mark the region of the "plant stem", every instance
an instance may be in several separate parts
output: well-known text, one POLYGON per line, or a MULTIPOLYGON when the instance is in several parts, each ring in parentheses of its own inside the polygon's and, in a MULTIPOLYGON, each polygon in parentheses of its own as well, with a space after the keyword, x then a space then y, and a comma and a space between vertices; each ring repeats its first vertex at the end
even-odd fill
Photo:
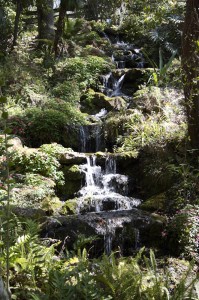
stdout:
MULTIPOLYGON (((10 276, 9 267, 9 256, 10 240, 9 236, 10 226, 10 180, 9 182, 10 177, 9 162, 8 143, 8 138, 6 132, 4 136, 5 136, 6 160, 6 170, 7 188, 7 194, 6 213, 6 288, 8 292, 9 290, 9 274, 10 276)), ((5 131, 7 127, 5 121, 5 131)))
MULTIPOLYGON (((5 172, 6 170, 5 180, 7 187, 7 200, 5 209, 6 225, 6 237, 5 235, 6 241, 6 284, 6 289, 9 296, 9 298, 11 298, 10 287, 9 283, 10 271, 9 255, 10 253, 10 239, 9 235, 10 229, 10 178, 9 159, 9 154, 8 149, 9 147, 8 143, 7 126, 7 122, 5 118, 4 123, 4 141, 5 147, 6 167, 5 172)), ((0 87, 0 96, 2 96, 2 92, 0 87)), ((3 113, 4 111, 4 105, 2 111, 3 113)))

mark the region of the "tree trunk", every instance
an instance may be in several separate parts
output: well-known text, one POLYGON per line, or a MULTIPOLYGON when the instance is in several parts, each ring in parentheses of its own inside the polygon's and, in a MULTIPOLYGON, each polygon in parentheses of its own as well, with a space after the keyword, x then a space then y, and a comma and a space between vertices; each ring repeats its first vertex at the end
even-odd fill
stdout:
POLYGON ((21 13, 22 9, 22 5, 21 0, 17 0, 16 7, 16 13, 14 27, 14 34, 12 46, 12 49, 16 46, 17 42, 18 31, 20 18, 21 13))
POLYGON ((68 0, 61 0, 60 5, 59 12, 59 16, 57 24, 57 28, 55 36, 54 46, 55 56, 57 56, 59 51, 58 50, 58 46, 61 38, 63 34, 64 28, 64 21, 68 5, 68 0))
POLYGON ((199 78, 199 43, 198 45, 199 38, 199 0, 186 0, 186 10, 182 41, 182 58, 183 78, 184 90, 186 111, 187 115, 188 125, 188 131, 191 143, 191 148, 199 150, 199 78))
POLYGON ((54 26, 54 15, 53 4, 53 0, 37 0, 37 4, 38 24, 38 32, 39 46, 40 46, 46 43, 51 42, 52 45, 54 42, 55 33, 54 26))

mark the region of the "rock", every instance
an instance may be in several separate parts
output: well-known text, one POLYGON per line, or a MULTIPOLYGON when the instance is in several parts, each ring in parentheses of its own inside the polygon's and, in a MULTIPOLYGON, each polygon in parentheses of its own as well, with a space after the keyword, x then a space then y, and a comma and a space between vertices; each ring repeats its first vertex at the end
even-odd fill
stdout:
POLYGON ((71 166, 64 166, 62 170, 64 174, 66 180, 82 180, 84 177, 84 175, 78 165, 73 165, 71 166))
POLYGON ((79 136, 79 126, 73 125, 67 125, 69 126, 65 126, 64 129, 62 138, 64 147, 69 148, 71 148, 76 151, 79 151, 79 143, 80 145, 79 136))
POLYGON ((18 148, 23 147, 22 140, 21 142, 20 138, 16 137, 9 139, 9 144, 13 145, 12 146, 12 147, 9 148, 13 150, 14 150, 18 148))
POLYGON ((91 45, 89 45, 83 49, 83 53, 82 54, 86 56, 89 55, 91 55, 101 57, 105 57, 106 55, 104 51, 91 45))
POLYGON ((76 165, 86 163, 86 158, 85 154, 76 152, 69 152, 71 151, 67 152, 61 155, 59 160, 60 164, 65 165, 76 165))
MULTIPOLYGON (((68 250, 72 249, 74 244, 80 236, 88 237, 97 236, 97 241, 93 242, 89 247, 91 250, 90 255, 98 256, 106 250, 107 254, 109 250, 117 251, 119 247, 123 255, 131 255, 142 246, 149 247, 153 245, 160 247, 162 242, 161 234, 164 223, 156 220, 148 214, 136 209, 129 211, 118 211, 94 213, 89 213, 84 215, 80 215, 54 218, 50 217, 46 219, 46 221, 43 225, 41 236, 47 238, 59 239, 64 243, 68 250)), ((77 200, 71 199, 68 204, 73 206, 77 200)), ((74 212, 69 209, 69 214, 74 212)), ((66 206, 68 211, 67 204, 66 206)))
POLYGON ((43 220, 46 216, 46 215, 45 211, 39 208, 31 208, 25 207, 27 208, 19 207, 12 207, 12 212, 19 217, 27 219, 34 219, 39 221, 43 220))
POLYGON ((56 215, 60 213, 62 209, 63 203, 58 197, 47 197, 43 199, 41 205, 42 209, 49 215, 56 215))
POLYGON ((66 178, 64 185, 58 187, 58 194, 61 198, 64 201, 71 198, 75 197, 76 194, 80 189, 82 185, 81 180, 67 180, 66 178))
POLYGON ((26 208, 27 210, 27 216, 31 215, 36 216, 36 215, 55 214, 59 213, 62 206, 62 202, 55 195, 55 182, 50 179, 37 174, 32 174, 28 173, 19 178, 19 174, 17 174, 18 180, 18 184, 11 190, 11 194, 12 202, 11 202, 13 210, 17 212, 18 215, 26 215, 26 208))
MULTIPOLYGON (((91 236, 96 236, 95 231, 86 221, 82 219, 77 216, 68 216, 66 217, 62 216, 56 218, 48 217, 45 222, 42 226, 41 237, 48 238, 58 239, 58 240, 62 241, 62 246, 64 243, 64 247, 68 250, 72 250, 74 246, 74 244, 78 239, 79 238, 83 236, 86 238, 91 238, 91 236)), ((89 244, 89 250, 90 248, 89 254, 91 255, 95 250, 96 249, 91 249, 91 247, 89 244)), ((103 246, 103 241, 102 244, 103 246)))
POLYGON ((149 247, 153 246, 160 247, 162 246, 162 237, 161 233, 165 225, 165 223, 161 221, 154 218, 148 214, 138 209, 133 209, 130 211, 123 211, 101 212, 96 214, 92 213, 80 216, 79 217, 80 219, 85 221, 91 226, 92 226, 98 236, 102 236, 105 242, 105 248, 106 246, 106 241, 108 244, 108 238, 110 238, 109 243, 111 240, 111 246, 113 251, 120 249, 123 255, 132 255, 134 251, 144 246, 149 247))
POLYGON ((184 119, 184 115, 182 103, 183 96, 182 92, 177 91, 173 89, 166 89, 153 86, 151 87, 146 87, 142 89, 137 91, 133 96, 133 100, 130 106, 130 108, 136 108, 144 112, 145 113, 150 114, 153 112, 161 112, 163 108, 165 113, 169 112, 168 113, 170 116, 170 122, 179 123, 177 122, 182 122, 182 119, 184 119))
POLYGON ((123 69, 117 69, 113 71, 113 75, 114 77, 119 79, 122 75, 125 75, 123 80, 123 84, 121 89, 123 93, 129 96, 131 96, 138 90, 140 85, 147 81, 148 81, 149 78, 154 71, 153 69, 149 68, 136 68, 130 69, 127 68, 123 69))
POLYGON ((72 165, 67 166, 65 165, 62 170, 63 170, 65 181, 64 185, 60 186, 58 186, 58 193, 63 200, 70 199, 70 198, 75 196, 75 195, 80 189, 82 185, 82 180, 83 180, 85 176, 83 172, 80 169, 78 165, 72 165))
MULTIPOLYGON (((9 145, 9 150, 15 150, 15 149, 23 147, 22 141, 21 141, 19 137, 13 137, 8 135, 9 140, 8 141, 8 142, 10 146, 9 145)), ((4 135, 0 135, 0 140, 4 141, 5 137, 4 135)))
POLYGON ((126 104, 125 100, 121 97, 117 96, 118 97, 109 97, 103 94, 104 93, 95 92, 91 89, 89 89, 86 94, 83 95, 80 100, 81 106, 81 111, 84 112, 91 114, 97 114, 100 110, 104 108, 105 109, 108 111, 117 110, 115 111, 120 110, 126 108, 126 104))

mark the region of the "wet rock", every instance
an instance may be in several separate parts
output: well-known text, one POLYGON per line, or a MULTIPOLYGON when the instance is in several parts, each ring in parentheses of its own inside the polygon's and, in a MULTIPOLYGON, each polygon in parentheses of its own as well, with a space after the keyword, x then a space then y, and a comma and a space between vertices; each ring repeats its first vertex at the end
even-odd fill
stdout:
MULTIPOLYGON (((46 219, 45 223, 43 223, 41 234, 41 237, 46 238, 51 238, 60 240, 64 246, 67 250, 72 250, 74 246, 74 244, 78 239, 81 236, 87 237, 96 236, 96 232, 92 226, 90 226, 86 220, 82 219, 77 216, 69 216, 65 217, 64 216, 55 218, 50 217, 46 219)), ((99 249, 103 244, 99 247, 99 240, 98 243, 98 249, 93 249, 88 253, 92 254, 92 250, 96 252, 100 250, 99 249)), ((91 248, 90 244, 88 248, 91 248)), ((102 248, 101 251, 102 253, 102 248)))
POLYGON ((62 144, 67 148, 71 148, 75 151, 78 151, 79 149, 79 126, 73 125, 69 125, 64 127, 62 138, 63 139, 62 144))
POLYGON ((99 112, 101 109, 105 109, 108 111, 116 110, 120 110, 124 108, 126 108, 126 104, 125 100, 121 97, 117 96, 113 97, 109 97, 103 94, 104 93, 94 92, 93 90, 89 89, 85 95, 81 97, 80 101, 81 103, 81 111, 84 112, 91 114, 95 114, 99 112))

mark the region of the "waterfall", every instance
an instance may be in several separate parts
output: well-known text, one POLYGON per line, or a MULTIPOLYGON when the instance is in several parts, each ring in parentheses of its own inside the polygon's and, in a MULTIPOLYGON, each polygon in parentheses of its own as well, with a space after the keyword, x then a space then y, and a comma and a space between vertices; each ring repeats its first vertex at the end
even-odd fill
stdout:
POLYGON ((114 158, 107 156, 104 168, 96 164, 96 155, 91 155, 87 157, 87 163, 80 166, 82 171, 85 175, 85 184, 78 193, 79 196, 77 212, 80 213, 83 211, 96 211, 94 212, 105 211, 125 210, 129 210, 140 204, 140 200, 127 196, 128 190, 128 176, 116 173, 116 162, 114 158))
POLYGON ((113 173, 111 174, 116 174, 116 161, 114 157, 112 156, 107 156, 105 162, 105 174, 109 174, 113 173))
POLYGON ((80 152, 86 152, 86 146, 88 138, 88 133, 85 126, 80 126, 79 130, 80 142, 80 152))
MULTIPOLYGON (((80 126, 79 131, 79 150, 80 152, 89 153, 100 151, 103 151, 104 146, 103 143, 103 136, 102 127, 101 123, 95 123, 97 124, 85 125, 80 126)), ((96 117, 97 119, 106 114, 106 110, 102 110, 101 113, 97 114, 96 117)))
POLYGON ((118 96, 120 96, 122 94, 121 90, 125 76, 125 74, 121 76, 118 80, 119 81, 115 81, 114 88, 113 87, 113 92, 111 93, 111 97, 118 96))
POLYGON ((124 69, 126 64, 125 65, 125 61, 117 61, 115 62, 116 64, 117 69, 124 69))

